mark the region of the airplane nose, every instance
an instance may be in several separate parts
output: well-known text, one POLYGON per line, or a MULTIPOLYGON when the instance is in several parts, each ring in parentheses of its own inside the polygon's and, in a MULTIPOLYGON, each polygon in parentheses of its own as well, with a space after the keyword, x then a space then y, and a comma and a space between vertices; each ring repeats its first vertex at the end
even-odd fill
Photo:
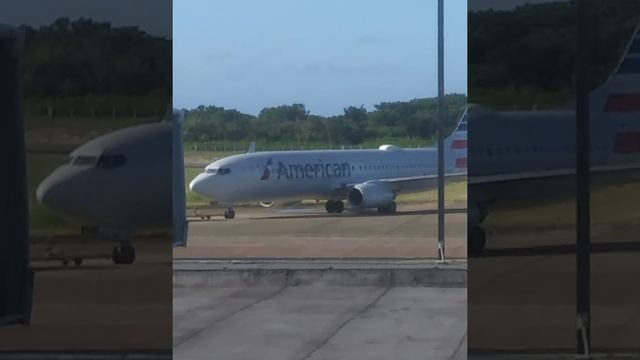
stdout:
POLYGON ((50 176, 41 182, 36 191, 36 197, 39 202, 48 206, 55 208, 59 207, 59 191, 55 188, 57 188, 58 182, 54 177, 50 176))
POLYGON ((51 189, 51 184, 45 181, 43 181, 38 187, 36 191, 36 196, 37 200, 41 203, 46 204, 47 195, 48 195, 51 189))
POLYGON ((74 179, 75 172, 63 165, 54 171, 40 183, 36 190, 36 197, 39 202, 57 210, 64 210, 70 206, 70 203, 78 196, 74 196, 74 185, 69 183, 74 179))
POLYGON ((193 192, 200 194, 201 194, 202 188, 203 178, 203 174, 200 174, 194 178, 190 183, 189 185, 189 189, 193 192))

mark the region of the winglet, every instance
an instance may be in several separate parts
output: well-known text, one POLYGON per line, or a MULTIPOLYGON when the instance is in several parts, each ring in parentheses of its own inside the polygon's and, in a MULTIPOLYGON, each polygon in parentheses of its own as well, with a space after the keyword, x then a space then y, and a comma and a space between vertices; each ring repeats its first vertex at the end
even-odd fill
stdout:
POLYGON ((254 141, 253 140, 250 144, 249 148, 247 152, 247 153, 251 153, 256 152, 256 142, 254 141))
POLYGON ((640 86, 638 85, 640 77, 640 22, 636 27, 616 67, 608 79, 591 93, 592 109, 613 115, 636 113, 640 112, 640 86))

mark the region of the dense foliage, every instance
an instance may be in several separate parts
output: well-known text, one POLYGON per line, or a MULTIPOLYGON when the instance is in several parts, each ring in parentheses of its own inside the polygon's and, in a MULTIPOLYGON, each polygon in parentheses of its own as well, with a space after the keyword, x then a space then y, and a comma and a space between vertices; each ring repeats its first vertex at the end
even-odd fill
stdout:
MULTIPOLYGON (((469 86, 470 102, 497 107, 510 107, 557 106, 571 101, 574 91, 574 72, 576 60, 576 16, 575 3, 571 1, 523 5, 511 11, 499 11, 487 10, 470 13, 468 18, 469 86)), ((592 1, 591 41, 590 72, 592 87, 601 84, 613 70, 640 19, 640 1, 634 0, 592 1)))
POLYGON ((67 18, 60 18, 50 25, 37 28, 26 27, 24 73, 24 93, 27 100, 27 111, 32 114, 89 116, 148 115, 161 113, 166 109, 172 89, 172 54, 171 41, 165 38, 150 36, 136 27, 113 28, 109 22, 99 22, 82 18, 72 21, 67 18))
MULTIPOLYGON (((342 144, 358 145, 368 140, 406 138, 428 140, 435 138, 437 125, 437 99, 432 98, 376 104, 374 111, 368 111, 363 107, 350 106, 345 108, 342 115, 327 117, 310 114, 303 104, 296 104, 265 108, 256 116, 218 107, 202 105, 188 112, 184 125, 184 140, 190 142, 256 140, 260 142, 313 143, 323 143, 331 145, 342 144)), ((447 133, 455 126, 466 106, 466 95, 452 94, 445 97, 448 110, 447 133)))

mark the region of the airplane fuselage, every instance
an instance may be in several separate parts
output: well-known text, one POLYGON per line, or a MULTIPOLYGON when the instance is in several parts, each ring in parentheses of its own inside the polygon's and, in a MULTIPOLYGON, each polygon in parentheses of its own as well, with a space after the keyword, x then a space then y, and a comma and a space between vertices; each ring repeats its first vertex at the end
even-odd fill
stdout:
MULTIPOLYGON (((287 151, 250 153, 231 156, 214 162, 205 168, 205 172, 197 176, 190 185, 194 191, 225 204, 231 204, 240 202, 285 200, 296 199, 330 199, 336 197, 336 189, 346 188, 350 185, 382 179, 418 176, 434 174, 437 170, 437 150, 432 148, 418 149, 287 151)), ((455 167, 455 159, 446 163, 447 171, 453 171, 455 167)))
MULTIPOLYGON (((571 168, 575 166, 576 152, 576 128, 575 111, 531 111, 529 112, 494 112, 473 114, 469 129, 473 135, 469 144, 469 152, 471 159, 469 166, 469 178, 484 176, 546 171, 571 168)), ((640 123, 637 115, 608 115, 600 113, 593 116, 591 123, 591 166, 640 164, 640 123)))

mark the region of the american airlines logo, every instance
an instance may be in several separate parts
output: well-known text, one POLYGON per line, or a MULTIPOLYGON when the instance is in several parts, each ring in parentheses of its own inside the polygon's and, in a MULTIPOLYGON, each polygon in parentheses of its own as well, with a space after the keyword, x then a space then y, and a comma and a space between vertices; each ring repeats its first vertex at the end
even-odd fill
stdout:
POLYGON ((267 180, 270 178, 271 172, 270 166, 272 165, 272 158, 268 158, 267 162, 267 166, 265 168, 260 180, 267 180))
POLYGON ((283 178, 290 179, 319 178, 339 178, 351 176, 351 166, 347 163, 316 163, 294 164, 285 164, 282 162, 278 162, 277 179, 283 178))
MULTIPOLYGON (((296 163, 286 164, 280 161, 279 162, 274 175, 278 180, 283 179, 305 179, 328 178, 342 178, 351 176, 351 165, 345 162, 341 163, 324 163, 320 162, 314 163, 296 163)), ((271 172, 270 165, 272 165, 272 159, 270 158, 260 180, 268 180, 271 176, 271 172)))

